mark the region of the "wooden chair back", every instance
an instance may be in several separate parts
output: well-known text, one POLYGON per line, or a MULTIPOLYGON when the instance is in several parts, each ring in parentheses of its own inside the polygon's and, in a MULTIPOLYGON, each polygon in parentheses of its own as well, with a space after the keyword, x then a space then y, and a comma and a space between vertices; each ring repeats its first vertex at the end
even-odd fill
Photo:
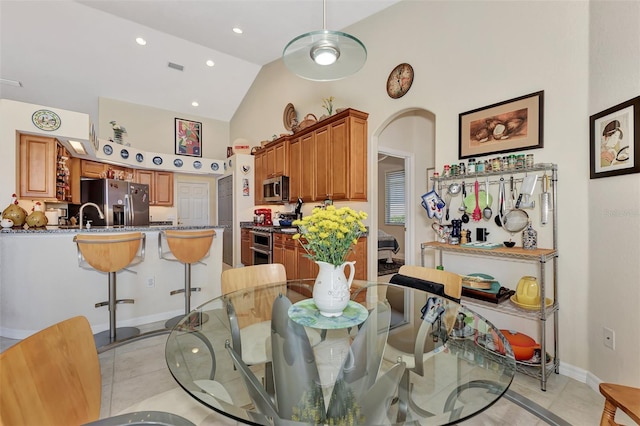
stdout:
POLYGON ((104 272, 116 272, 128 266, 133 260, 140 249, 141 241, 144 237, 141 232, 135 232, 133 233, 101 234, 100 233, 90 234, 78 234, 74 238, 82 255, 89 264, 95 269, 104 272))
POLYGON ((601 419, 600 426, 610 426, 619 425, 615 421, 615 414, 618 407, 631 418, 635 422, 640 426, 640 388, 632 387, 609 383, 601 383, 599 386, 600 393, 605 397, 605 403, 601 419))
POLYGON ((216 234, 215 230, 211 229, 205 230, 168 230, 164 231, 167 243, 173 255, 181 262, 187 264, 193 264, 203 259, 210 249, 213 239, 216 234))
POLYGON ((229 269, 222 272, 221 281, 221 288, 223 296, 234 293, 230 300, 233 304, 237 313, 239 326, 243 328, 254 323, 271 320, 273 302, 280 292, 286 294, 286 270, 283 264, 263 264, 229 269), (261 290, 249 296, 249 293, 239 292, 237 291, 262 285, 284 283, 280 286, 261 290))
POLYGON ((47 328, 21 341, 0 354, 0 425, 80 425, 97 420, 100 415, 101 393, 101 370, 91 328, 85 317, 74 317, 47 328))
POLYGON ((460 300, 462 293, 462 279, 460 275, 447 271, 412 265, 403 265, 399 270, 399 274, 437 283, 443 284, 445 295, 460 300))

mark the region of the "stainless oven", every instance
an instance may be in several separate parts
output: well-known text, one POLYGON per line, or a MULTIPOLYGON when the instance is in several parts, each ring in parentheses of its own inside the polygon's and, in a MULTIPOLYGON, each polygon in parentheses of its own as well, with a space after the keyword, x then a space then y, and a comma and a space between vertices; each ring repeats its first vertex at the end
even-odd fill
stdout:
POLYGON ((252 252, 253 263, 254 265, 261 264, 268 264, 272 263, 273 237, 271 230, 254 228, 250 231, 251 235, 251 244, 250 248, 252 252))

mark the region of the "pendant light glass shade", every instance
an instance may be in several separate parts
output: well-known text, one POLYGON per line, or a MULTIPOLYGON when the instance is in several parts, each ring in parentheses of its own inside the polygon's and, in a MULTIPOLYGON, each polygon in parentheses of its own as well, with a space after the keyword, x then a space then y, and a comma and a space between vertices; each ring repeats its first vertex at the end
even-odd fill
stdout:
POLYGON ((328 81, 337 80, 348 76, 360 70, 366 61, 367 53, 366 49, 362 42, 352 35, 337 31, 331 31, 324 29, 303 34, 295 38, 287 44, 283 52, 283 60, 288 69, 297 75, 308 80, 321 81, 328 81))

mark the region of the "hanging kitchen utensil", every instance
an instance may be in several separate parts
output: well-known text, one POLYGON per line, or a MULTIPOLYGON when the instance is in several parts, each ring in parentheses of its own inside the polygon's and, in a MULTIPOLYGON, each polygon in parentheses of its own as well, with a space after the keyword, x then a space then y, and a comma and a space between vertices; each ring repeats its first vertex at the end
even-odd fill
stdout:
POLYGON ((462 205, 460 209, 463 211, 463 215, 461 217, 462 222, 464 223, 468 223, 469 221, 469 217, 467 214, 466 209, 465 200, 467 196, 465 184, 464 180, 462 183, 462 191, 463 195, 462 200, 463 201, 462 205))
POLYGON ((520 208, 526 206, 531 208, 535 205, 529 200, 535 190, 535 188, 537 181, 537 175, 533 174, 534 175, 528 175, 523 178, 523 182, 520 189, 520 193, 517 201, 515 207, 520 208), (523 195, 525 199, 523 204, 523 195))
POLYGON ((545 171, 543 178, 543 191, 540 195, 541 222, 543 225, 548 223, 549 213, 551 206, 551 194, 548 192, 549 188, 549 181, 548 176, 545 171))
POLYGON ((523 230, 527 225, 529 221, 529 216, 524 210, 515 208, 515 188, 513 175, 510 178, 510 203, 507 212, 501 217, 502 227, 511 234, 509 242, 511 243, 514 234, 523 230))
POLYGON ((504 179, 502 176, 500 179, 499 185, 498 208, 498 213, 495 217, 495 222, 498 226, 502 227, 502 223, 501 218, 504 214, 505 210, 505 190, 504 179))
POLYGON ((479 183, 476 178, 474 185, 475 199, 475 208, 472 214, 472 217, 474 221, 479 221, 482 217, 482 213, 478 203, 479 189, 479 183))
POLYGON ((492 215, 492 211, 490 207, 490 203, 489 196, 490 198, 489 191, 489 179, 487 176, 486 180, 485 189, 486 206, 483 210, 483 216, 486 220, 490 219, 492 215))

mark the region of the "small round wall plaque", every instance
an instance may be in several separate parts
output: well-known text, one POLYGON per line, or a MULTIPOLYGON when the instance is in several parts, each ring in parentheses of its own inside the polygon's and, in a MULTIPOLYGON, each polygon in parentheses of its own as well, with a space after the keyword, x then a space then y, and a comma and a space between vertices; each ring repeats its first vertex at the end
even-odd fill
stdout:
POLYGON ((56 130, 60 127, 61 123, 61 119, 55 112, 48 110, 38 110, 32 114, 32 121, 35 126, 42 130, 48 131, 52 131, 56 130))

